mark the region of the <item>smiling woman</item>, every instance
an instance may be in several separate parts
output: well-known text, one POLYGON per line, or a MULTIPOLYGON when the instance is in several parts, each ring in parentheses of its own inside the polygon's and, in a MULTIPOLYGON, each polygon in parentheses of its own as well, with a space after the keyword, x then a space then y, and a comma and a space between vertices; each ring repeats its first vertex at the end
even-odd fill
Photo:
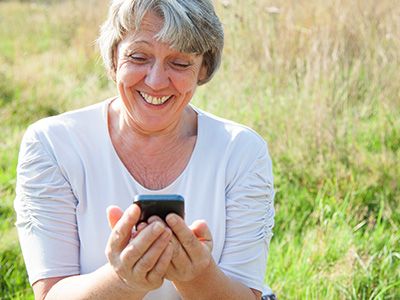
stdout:
POLYGON ((198 86, 210 80, 220 63, 223 41, 222 27, 210 1, 118 0, 111 3, 109 17, 102 27, 99 44, 106 68, 118 87, 118 96, 88 107, 41 120, 28 128, 21 145, 18 168, 16 208, 19 237, 30 280, 37 298, 100 299, 171 299, 188 298, 209 299, 258 299, 267 288, 264 284, 267 256, 274 220, 272 167, 265 141, 251 129, 205 112, 189 104, 198 86), (172 213, 163 220, 154 215, 147 222, 139 223, 140 208, 131 201, 137 194, 181 194, 185 200, 185 220, 172 213))
MULTIPOLYGON (((185 110, 193 95, 199 81, 204 80, 206 73, 206 67, 203 63, 202 55, 190 53, 184 53, 171 48, 169 44, 158 41, 155 37, 162 28, 164 19, 153 13, 148 13, 143 18, 140 29, 128 35, 118 43, 115 59, 116 71, 116 81, 121 97, 123 109, 129 116, 124 123, 129 124, 131 128, 150 133, 158 133, 182 126, 183 113, 187 115, 187 120, 192 119, 190 132, 195 131, 195 115, 192 110, 185 110)), ((115 115, 120 116, 118 104, 111 106, 117 111, 115 115)))

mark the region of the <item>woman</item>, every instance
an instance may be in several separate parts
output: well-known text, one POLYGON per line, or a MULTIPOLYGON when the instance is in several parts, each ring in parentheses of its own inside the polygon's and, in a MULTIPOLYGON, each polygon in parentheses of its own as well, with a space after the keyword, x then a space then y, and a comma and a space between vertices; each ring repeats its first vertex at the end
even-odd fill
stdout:
POLYGON ((19 237, 30 280, 37 299, 180 299, 259 299, 264 288, 263 283, 268 249, 273 223, 273 193, 271 164, 265 142, 252 130, 202 111, 189 104, 197 86, 210 80, 219 65, 223 44, 223 30, 210 1, 166 0, 114 0, 111 5, 108 18, 101 30, 99 45, 107 69, 118 88, 118 96, 89 107, 42 120, 30 126, 25 135, 21 146, 18 168, 16 207, 19 237), (154 216, 146 223, 137 224, 140 213, 139 207, 130 203, 136 194, 181 194, 185 199, 185 221, 173 213, 168 215, 165 222, 154 216))

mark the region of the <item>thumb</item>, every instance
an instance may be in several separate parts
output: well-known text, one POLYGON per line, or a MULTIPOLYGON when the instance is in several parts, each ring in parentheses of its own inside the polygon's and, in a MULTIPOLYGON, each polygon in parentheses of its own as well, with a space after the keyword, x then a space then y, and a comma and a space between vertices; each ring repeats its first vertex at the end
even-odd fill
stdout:
POLYGON ((212 236, 207 224, 206 221, 202 220, 195 220, 190 227, 189 227, 200 242, 202 242, 208 249, 211 253, 213 246, 212 236))
POLYGON ((122 209, 117 206, 112 205, 108 207, 107 208, 107 217, 110 228, 113 229, 116 224, 121 218, 123 214, 123 213, 122 209))

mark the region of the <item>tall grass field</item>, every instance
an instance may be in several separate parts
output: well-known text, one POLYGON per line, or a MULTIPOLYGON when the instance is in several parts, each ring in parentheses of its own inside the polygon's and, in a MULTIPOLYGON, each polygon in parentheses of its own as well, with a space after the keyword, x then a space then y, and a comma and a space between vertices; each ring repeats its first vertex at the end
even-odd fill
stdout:
MULTIPOLYGON (((274 167, 276 195, 275 202, 276 214, 274 236, 271 243, 265 280, 280 299, 400 299, 400 2, 396 0, 219 0, 214 3, 225 28, 226 41, 222 65, 214 80, 198 89, 192 103, 201 108, 252 127, 267 140, 274 167)), ((33 299, 17 238, 13 205, 15 193, 17 154, 22 135, 29 124, 41 118, 101 101, 116 94, 116 86, 107 78, 94 43, 99 25, 106 17, 108 0, 23 1, 0 1, 0 299, 33 299)))

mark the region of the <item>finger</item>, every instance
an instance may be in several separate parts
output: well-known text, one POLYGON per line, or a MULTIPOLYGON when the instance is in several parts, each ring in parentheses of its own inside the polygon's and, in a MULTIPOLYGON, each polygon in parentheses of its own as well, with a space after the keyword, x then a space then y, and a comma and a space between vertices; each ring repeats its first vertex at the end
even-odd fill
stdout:
POLYGON ((116 223, 110 236, 109 245, 111 252, 121 252, 125 248, 129 241, 131 237, 133 227, 139 219, 140 215, 140 208, 136 205, 131 205, 123 214, 120 220, 116 223))
POLYGON ((142 231, 144 228, 148 226, 148 224, 144 222, 141 222, 140 224, 136 226, 136 229, 138 233, 142 231))
POLYGON ((116 224, 121 218, 123 214, 123 213, 122 209, 117 206, 112 205, 112 206, 107 207, 106 213, 107 211, 107 217, 110 228, 113 229, 116 224))
POLYGON ((188 254, 183 247, 176 237, 173 237, 170 243, 173 249, 173 254, 172 258, 171 263, 174 269, 179 270, 186 270, 191 263, 191 259, 188 254))
POLYGON ((192 231, 185 223, 183 219, 177 215, 172 213, 166 217, 166 221, 169 226, 172 230, 185 251, 190 258, 194 258, 198 255, 202 253, 203 249, 202 244, 198 241, 196 237, 192 231))
POLYGON ((148 219, 147 224, 146 222, 142 222, 136 226, 136 230, 133 236, 134 237, 146 227, 147 225, 155 222, 158 221, 166 225, 164 221, 160 218, 157 216, 153 216, 148 219))
POLYGON ((208 250, 211 252, 213 244, 212 235, 210 231, 206 222, 207 221, 201 220, 195 220, 189 227, 192 231, 199 241, 203 242, 203 244, 207 246, 208 250))
POLYGON ((152 281, 157 279, 158 278, 162 278, 166 276, 167 272, 167 271, 171 265, 171 262, 173 251, 172 245, 169 243, 161 255, 156 264, 150 272, 149 272, 147 277, 149 281, 152 281))
POLYGON ((165 227, 165 230, 154 242, 149 248, 136 263, 134 266, 134 271, 141 273, 147 274, 151 270, 153 269, 162 254, 168 245, 170 239, 172 234, 171 230, 165 227))
POLYGON ((135 229, 134 227, 131 234, 131 239, 134 239, 144 228, 148 226, 148 224, 144 222, 141 222, 138 226, 137 224, 135 229))
POLYGON ((121 253, 121 260, 128 264, 133 266, 146 252, 151 246, 166 229, 165 225, 159 222, 157 222, 147 226, 126 246, 121 253))
POLYGON ((181 244, 174 235, 170 243, 173 249, 173 254, 168 268, 166 273, 165 278, 172 281, 184 278, 192 271, 192 264, 193 262, 183 248, 181 244))
POLYGON ((151 216, 149 219, 148 217, 148 222, 149 224, 157 221, 161 222, 165 224, 165 221, 160 218, 159 216, 155 215, 151 216))
POLYGON ((189 227, 195 235, 199 240, 212 240, 211 232, 210 231, 207 225, 206 221, 202 220, 195 220, 189 227))
POLYGON ((170 242, 172 247, 174 251, 173 252, 173 259, 177 258, 181 252, 185 252, 182 247, 180 243, 175 235, 173 235, 170 242))
POLYGON ((186 252, 183 248, 181 244, 175 235, 173 234, 169 243, 173 250, 172 259, 171 263, 177 262, 176 263, 178 266, 179 262, 184 261, 184 263, 182 264, 189 263, 190 263, 190 260, 186 252))

